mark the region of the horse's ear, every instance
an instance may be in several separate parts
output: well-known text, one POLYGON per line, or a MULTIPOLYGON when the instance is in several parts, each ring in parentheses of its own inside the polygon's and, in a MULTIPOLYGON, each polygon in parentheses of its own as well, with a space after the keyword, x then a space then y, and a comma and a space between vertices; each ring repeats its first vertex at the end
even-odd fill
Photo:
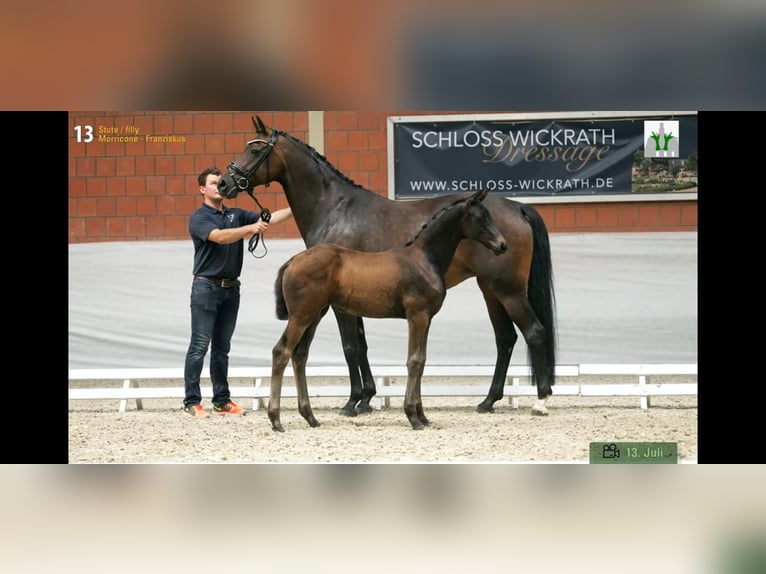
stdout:
POLYGON ((256 134, 260 133, 262 134, 266 133, 266 128, 263 122, 260 117, 261 116, 256 115, 255 117, 251 116, 251 118, 256 134))

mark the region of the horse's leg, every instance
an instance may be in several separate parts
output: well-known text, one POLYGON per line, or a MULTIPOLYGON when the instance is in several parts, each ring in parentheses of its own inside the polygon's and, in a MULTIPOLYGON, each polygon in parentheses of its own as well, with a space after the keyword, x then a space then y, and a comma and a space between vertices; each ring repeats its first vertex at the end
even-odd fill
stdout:
POLYGON ((408 316, 408 357, 407 361, 408 377, 404 400, 404 411, 414 430, 421 430, 426 426, 430 424, 424 414, 422 403, 421 388, 422 376, 426 359, 426 344, 431 318, 427 313, 422 312, 408 316))
MULTIPOLYGON (((538 399, 532 409, 531 414, 545 416, 549 415, 546 405, 547 400, 552 394, 552 387, 554 383, 555 369, 550 363, 545 346, 545 329, 533 314, 532 315, 533 320, 530 325, 520 326, 530 352, 533 373, 538 392, 538 399)), ((533 313, 529 307, 528 312, 533 313)))
POLYGON ((527 344, 530 361, 534 380, 536 384, 538 393, 538 399, 532 409, 532 415, 548 415, 546 404, 547 400, 552 394, 552 387, 554 383, 555 367, 549 357, 549 351, 546 347, 546 337, 545 329, 535 314, 526 298, 519 296, 505 298, 504 302, 507 313, 518 326, 527 344))
POLYGON ((357 321, 358 351, 357 354, 362 383, 362 397, 356 407, 356 411, 360 414, 369 413, 374 410, 370 405, 370 401, 376 394, 376 387, 369 363, 368 358, 368 347, 366 342, 366 338, 363 319, 358 316, 357 321))
POLYGON ((339 328, 344 356, 349 370, 350 394, 348 401, 340 410, 340 414, 352 417, 357 416, 356 405, 363 397, 363 391, 359 368, 359 341, 357 327, 357 318, 342 311, 333 308, 339 328))
POLYGON ((505 308, 486 284, 477 278, 477 283, 482 291, 492 325, 494 330, 497 355, 495 368, 492 380, 487 396, 477 407, 477 413, 490 413, 494 412, 493 404, 502 398, 507 374, 513 350, 518 338, 514 325, 505 308))
POLYGON ((310 345, 320 320, 317 320, 306 329, 302 337, 295 348, 292 357, 292 361, 295 377, 299 412, 311 427, 317 427, 321 425, 315 418, 311 407, 307 388, 306 367, 310 345))

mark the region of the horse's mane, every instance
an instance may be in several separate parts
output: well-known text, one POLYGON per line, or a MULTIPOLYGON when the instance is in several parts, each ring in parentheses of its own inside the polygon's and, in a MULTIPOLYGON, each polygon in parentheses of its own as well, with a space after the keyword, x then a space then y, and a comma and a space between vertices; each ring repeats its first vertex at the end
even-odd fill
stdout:
POLYGON ((456 199, 450 204, 444 207, 438 211, 433 214, 421 227, 413 238, 405 244, 405 247, 409 246, 415 242, 426 229, 432 223, 439 218, 446 212, 450 210, 454 207, 459 204, 467 201, 470 197, 456 199))
POLYGON ((343 181, 355 187, 367 190, 363 186, 354 181, 335 167, 325 156, 321 154, 314 148, 305 142, 284 131, 280 131, 280 134, 286 137, 291 141, 302 146, 308 150, 312 158, 319 163, 324 165, 333 173, 343 181))
MULTIPOLYGON (((313 160, 325 166, 334 174, 343 181, 357 188, 369 191, 361 185, 354 181, 334 166, 327 158, 306 142, 299 139, 289 133, 281 130, 280 134, 300 146, 306 149, 313 160)), ((440 217, 447 211, 459 204, 468 200, 470 198, 460 198, 435 213, 424 223, 413 238, 405 244, 405 247, 409 246, 415 242, 422 234, 430 224, 440 217)))

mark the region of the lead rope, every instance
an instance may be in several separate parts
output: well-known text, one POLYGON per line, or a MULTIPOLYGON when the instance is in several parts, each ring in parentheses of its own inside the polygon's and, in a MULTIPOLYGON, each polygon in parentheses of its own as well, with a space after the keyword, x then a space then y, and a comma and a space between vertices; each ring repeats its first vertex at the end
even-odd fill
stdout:
MULTIPOLYGON (((268 251, 265 244, 265 238, 262 243, 264 251, 262 255, 259 256, 255 254, 255 250, 257 247, 260 240, 260 234, 254 234, 250 239, 248 245, 248 251, 257 259, 265 257, 268 251)), ((260 209, 260 219, 268 223, 271 219, 271 213, 268 209, 263 207, 258 200, 251 189, 248 189, 247 192, 254 200, 257 205, 260 209)), ((267 158, 266 162, 267 176, 267 181, 264 185, 265 188, 268 188, 270 184, 269 179, 269 163, 267 158)))

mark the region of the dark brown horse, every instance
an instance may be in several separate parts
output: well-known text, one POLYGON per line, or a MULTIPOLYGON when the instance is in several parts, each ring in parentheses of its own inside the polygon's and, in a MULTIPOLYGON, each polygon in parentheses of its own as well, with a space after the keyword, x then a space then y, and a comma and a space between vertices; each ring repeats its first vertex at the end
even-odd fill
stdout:
POLYGON ((287 326, 273 350, 268 416, 275 431, 284 432, 280 419, 280 402, 284 370, 292 358, 295 376, 299 411, 311 427, 319 426, 310 406, 306 377, 306 364, 311 342, 320 321, 330 306, 357 317, 388 318, 405 318, 408 324, 407 382, 404 400, 404 411, 414 430, 421 430, 430 423, 424 414, 421 396, 421 380, 427 354, 427 340, 432 318, 441 309, 446 293, 445 276, 462 239, 472 239, 499 255, 507 250, 506 242, 483 203, 487 191, 480 191, 470 197, 456 200, 433 216, 415 237, 403 247, 377 252, 361 252, 330 243, 319 244, 294 256, 280 268, 275 285, 277 318, 288 319, 287 326))
MULTIPOLYGON (((360 186, 342 174, 310 146, 284 132, 267 127, 258 116, 253 122, 256 137, 247 142, 245 149, 219 180, 219 190, 225 198, 234 198, 243 190, 252 195, 255 186, 277 181, 282 185, 302 237, 307 247, 325 243, 334 243, 360 251, 377 252, 403 245, 436 212, 469 194, 452 194, 414 201, 390 200, 360 186)), ((476 407, 479 412, 492 412, 494 403, 502 397, 511 354, 518 337, 514 325, 518 326, 526 341, 533 382, 537 385, 538 400, 532 410, 533 414, 548 414, 544 402, 552 393, 555 369, 555 323, 553 277, 548 233, 542 218, 534 208, 490 193, 484 203, 508 243, 509 250, 498 258, 473 241, 464 241, 459 246, 444 279, 447 289, 474 275, 483 295, 494 331, 497 356, 494 374, 487 397, 476 407)), ((367 346, 362 319, 333 305, 350 374, 351 396, 341 412, 349 416, 371 411, 370 402, 376 391, 367 356, 367 346)))

